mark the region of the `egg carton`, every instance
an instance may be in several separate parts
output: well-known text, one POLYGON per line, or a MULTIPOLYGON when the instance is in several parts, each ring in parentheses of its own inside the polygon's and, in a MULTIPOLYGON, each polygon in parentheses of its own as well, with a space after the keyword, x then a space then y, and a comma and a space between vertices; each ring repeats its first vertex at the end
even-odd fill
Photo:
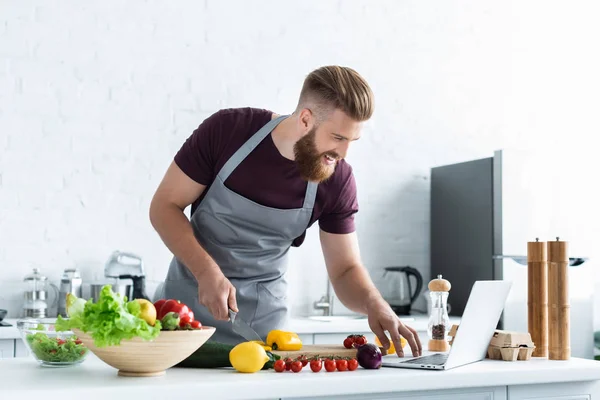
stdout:
POLYGON ((489 344, 486 358, 495 360, 514 361, 521 360, 526 361, 531 359, 535 346, 529 333, 525 332, 515 332, 499 330, 496 330, 489 344))
POLYGON ((513 361, 521 360, 524 361, 530 360, 535 347, 506 347, 502 348, 493 346, 489 346, 486 358, 494 360, 513 361))

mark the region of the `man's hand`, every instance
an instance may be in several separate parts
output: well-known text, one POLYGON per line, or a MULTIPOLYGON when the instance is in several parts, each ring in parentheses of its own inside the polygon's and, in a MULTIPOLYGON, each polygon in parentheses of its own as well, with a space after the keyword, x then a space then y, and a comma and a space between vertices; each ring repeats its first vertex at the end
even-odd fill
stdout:
POLYGON ((385 331, 389 332, 391 338, 397 353, 398 357, 404 357, 404 353, 401 343, 401 336, 405 338, 410 346, 414 357, 422 355, 422 347, 416 330, 402 323, 396 314, 392 310, 390 306, 382 298, 375 298, 369 302, 367 306, 369 326, 379 339, 383 347, 387 349, 391 346, 385 331))
POLYGON ((220 270, 209 269, 197 277, 199 302, 206 307, 216 320, 229 320, 229 308, 238 313, 236 297, 236 289, 220 270))

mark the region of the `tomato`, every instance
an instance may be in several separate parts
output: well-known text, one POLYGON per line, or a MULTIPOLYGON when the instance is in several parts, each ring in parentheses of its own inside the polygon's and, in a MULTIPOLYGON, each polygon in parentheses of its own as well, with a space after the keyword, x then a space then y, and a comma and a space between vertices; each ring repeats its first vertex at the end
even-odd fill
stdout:
POLYGON ((344 339, 343 344, 345 348, 350 349, 353 347, 354 341, 352 337, 350 336, 348 336, 348 337, 344 339))
POLYGON ((291 365, 291 370, 296 373, 301 371, 303 367, 302 364, 302 362, 298 361, 293 361, 291 365))
POLYGON ((291 370, 291 368, 293 361, 292 359, 288 357, 288 358, 285 359, 285 367, 287 371, 291 370))
POLYGON ((357 335, 355 338, 354 343, 359 346, 363 345, 367 343, 367 340, 365 336, 363 335, 357 335))
POLYGON ((326 359, 325 362, 325 368, 327 372, 332 372, 336 370, 336 364, 334 360, 332 359, 326 359))
POLYGON ((286 369, 286 364, 284 360, 280 359, 274 362, 274 370, 277 372, 284 372, 286 369))
POLYGON ((76 339, 75 342, 75 344, 82 344, 82 341, 80 339, 76 339))
POLYGON ((298 359, 296 360, 301 362, 303 367, 307 365, 309 361, 308 362, 308 358, 304 355, 302 355, 297 358, 298 359))
POLYGON ((322 361, 319 359, 314 359, 310 361, 310 367, 313 372, 317 372, 321 371, 322 367, 322 361))
POLYGON ((160 320, 163 318, 165 313, 162 313, 161 310, 162 307, 166 302, 168 300, 164 299, 160 299, 154 303, 154 306, 156 310, 157 315, 157 319, 160 320))
POLYGON ((199 329, 201 327, 201 323, 199 321, 195 320, 193 320, 190 324, 193 329, 199 329))
POLYGON ((355 358, 348 360, 348 369, 349 371, 353 371, 357 369, 358 367, 358 362, 355 358))
POLYGON ((185 325, 191 324, 192 321, 194 321, 194 315, 192 311, 189 311, 188 313, 182 316, 180 316, 180 321, 179 326, 183 328, 187 326, 185 325))
POLYGON ((60 346, 64 344, 65 342, 65 340, 58 338, 57 337, 57 342, 58 346, 60 346))
POLYGON ((348 365, 347 360, 343 359, 339 359, 337 360, 336 361, 336 366, 338 371, 345 371, 348 369, 348 365))

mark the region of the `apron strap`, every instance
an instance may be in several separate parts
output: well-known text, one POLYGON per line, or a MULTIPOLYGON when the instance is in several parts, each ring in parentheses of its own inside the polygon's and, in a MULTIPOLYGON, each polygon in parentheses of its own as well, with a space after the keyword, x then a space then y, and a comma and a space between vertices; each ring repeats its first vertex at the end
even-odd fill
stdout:
POLYGON ((219 172, 217 176, 224 182, 240 163, 257 147, 259 143, 269 135, 274 128, 288 116, 284 115, 270 121, 266 124, 256 133, 242 145, 226 163, 219 172))
POLYGON ((317 192, 318 184, 318 183, 312 181, 308 181, 303 207, 305 209, 313 209, 317 192))

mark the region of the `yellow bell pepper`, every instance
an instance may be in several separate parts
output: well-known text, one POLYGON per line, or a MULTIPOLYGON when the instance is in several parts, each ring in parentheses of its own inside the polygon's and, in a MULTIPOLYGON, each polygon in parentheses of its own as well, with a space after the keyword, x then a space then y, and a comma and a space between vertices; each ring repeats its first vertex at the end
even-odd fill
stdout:
POLYGON ((273 350, 290 351, 296 351, 302 349, 302 343, 300 339, 296 333, 283 331, 279 330, 273 330, 268 333, 267 338, 266 345, 271 347, 273 350))
POLYGON ((266 343, 262 341, 255 340, 250 342, 256 343, 263 347, 265 351, 272 351, 272 349, 271 347, 266 345, 266 343))

